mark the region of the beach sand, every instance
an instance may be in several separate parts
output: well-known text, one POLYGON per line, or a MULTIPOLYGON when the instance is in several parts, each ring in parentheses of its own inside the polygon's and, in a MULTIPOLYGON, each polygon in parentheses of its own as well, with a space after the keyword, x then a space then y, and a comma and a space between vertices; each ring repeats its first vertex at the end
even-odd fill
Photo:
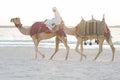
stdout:
POLYGON ((88 48, 84 49, 84 54, 88 55, 87 56, 87 59, 83 59, 83 61, 80 61, 80 55, 77 53, 76 53, 74 49, 70 49, 70 52, 69 57, 67 61, 65 61, 66 50, 64 48, 60 48, 60 49, 57 53, 52 60, 48 60, 50 56, 54 51, 54 48, 45 48, 39 47, 40 51, 45 55, 45 59, 42 59, 40 55, 38 55, 38 59, 36 60, 34 60, 35 53, 33 45, 28 47, 26 46, 17 46, 19 47, 11 46, 13 47, 7 46, 9 47, 0 47, 0 80, 120 80, 120 49, 118 46, 116 49, 114 62, 112 62, 110 61, 112 57, 112 53, 110 48, 103 48, 103 51, 96 61, 93 61, 93 60, 97 53, 98 49, 98 47, 92 48, 88 48))

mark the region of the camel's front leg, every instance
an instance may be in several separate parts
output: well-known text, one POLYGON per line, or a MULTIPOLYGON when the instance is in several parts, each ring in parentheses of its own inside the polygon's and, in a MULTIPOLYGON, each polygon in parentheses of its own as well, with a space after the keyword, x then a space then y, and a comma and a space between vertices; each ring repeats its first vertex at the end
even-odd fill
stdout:
POLYGON ((82 39, 80 43, 81 53, 81 59, 82 61, 82 56, 84 56, 86 60, 86 56, 87 55, 83 54, 83 43, 82 39))
POLYGON ((112 42, 111 38, 107 40, 106 40, 110 46, 112 50, 112 60, 110 61, 114 61, 115 49, 112 42))
POLYGON ((35 59, 37 59, 38 52, 42 57, 42 58, 46 57, 38 50, 38 46, 39 42, 38 40, 33 38, 34 43, 35 47, 35 53, 36 51, 35 59))
POLYGON ((76 46, 75 51, 81 55, 80 61, 81 60, 83 59, 83 55, 86 59, 86 55, 84 54, 83 53, 83 42, 79 40, 77 40, 77 42, 76 46), (81 48, 81 52, 78 50, 79 46, 79 44, 81 48))
POLYGON ((59 48, 59 42, 60 42, 58 38, 59 37, 56 37, 55 42, 56 45, 54 53, 52 54, 49 60, 51 60, 53 57, 57 52, 59 48))
POLYGON ((104 39, 99 39, 99 51, 94 59, 95 60, 98 58, 103 49, 103 43, 104 39))
POLYGON ((79 43, 78 40, 76 46, 75 51, 78 53, 80 53, 79 49, 78 51, 79 45, 79 43))

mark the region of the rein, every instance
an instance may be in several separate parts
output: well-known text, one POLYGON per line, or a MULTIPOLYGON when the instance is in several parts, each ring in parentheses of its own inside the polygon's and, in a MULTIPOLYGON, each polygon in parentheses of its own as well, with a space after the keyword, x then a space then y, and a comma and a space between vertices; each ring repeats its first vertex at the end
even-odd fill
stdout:
POLYGON ((19 24, 15 24, 16 27, 19 28, 17 27, 21 28, 22 26, 22 24, 20 22, 19 24))

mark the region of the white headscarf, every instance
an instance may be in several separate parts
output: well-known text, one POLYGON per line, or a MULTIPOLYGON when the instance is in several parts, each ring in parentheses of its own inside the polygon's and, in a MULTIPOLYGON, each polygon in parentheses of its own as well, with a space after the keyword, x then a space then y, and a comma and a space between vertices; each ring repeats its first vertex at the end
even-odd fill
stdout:
POLYGON ((54 17, 55 23, 56 25, 60 24, 62 20, 61 21, 61 17, 56 7, 53 7, 53 8, 55 11, 55 19, 54 17))

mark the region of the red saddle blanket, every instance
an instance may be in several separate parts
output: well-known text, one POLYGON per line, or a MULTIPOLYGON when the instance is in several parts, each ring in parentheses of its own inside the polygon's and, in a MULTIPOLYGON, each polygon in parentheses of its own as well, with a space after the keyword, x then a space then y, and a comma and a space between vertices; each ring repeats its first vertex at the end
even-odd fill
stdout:
MULTIPOLYGON (((43 32, 50 33, 51 33, 48 28, 49 27, 45 27, 47 26, 43 23, 45 22, 35 22, 31 27, 30 34, 31 36, 35 34, 43 32)), ((60 28, 59 26, 59 30, 56 31, 56 34, 60 36, 63 36, 64 35, 63 28, 60 28)))
POLYGON ((48 31, 48 29, 44 23, 45 22, 35 22, 31 27, 30 34, 31 36, 37 33, 45 32, 47 29, 48 31))

